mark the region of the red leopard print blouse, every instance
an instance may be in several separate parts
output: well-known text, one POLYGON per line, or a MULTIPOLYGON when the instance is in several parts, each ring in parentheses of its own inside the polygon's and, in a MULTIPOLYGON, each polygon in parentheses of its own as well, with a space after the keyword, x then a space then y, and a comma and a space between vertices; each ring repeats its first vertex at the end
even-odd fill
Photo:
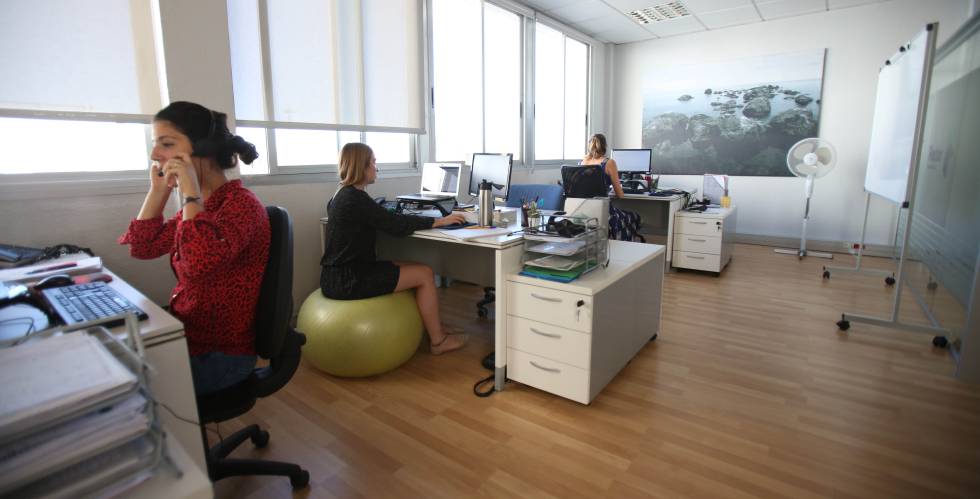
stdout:
POLYGON ((129 244, 132 257, 143 259, 153 259, 169 253, 171 266, 178 279, 170 301, 171 313, 183 322, 191 356, 216 351, 231 355, 254 355, 254 316, 261 283, 268 257, 270 241, 270 227, 265 208, 254 194, 242 186, 240 180, 232 180, 219 187, 205 202, 203 211, 192 220, 182 221, 182 211, 164 223, 162 216, 146 220, 132 220, 126 233, 119 238, 120 244, 129 244))

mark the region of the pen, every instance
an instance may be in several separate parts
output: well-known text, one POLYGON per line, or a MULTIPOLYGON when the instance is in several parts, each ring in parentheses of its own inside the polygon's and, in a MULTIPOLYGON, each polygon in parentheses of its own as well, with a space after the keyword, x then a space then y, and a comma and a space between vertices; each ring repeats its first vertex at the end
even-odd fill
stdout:
POLYGON ((67 263, 33 270, 26 273, 26 275, 32 275, 51 271, 65 269, 75 267, 79 264, 73 262, 71 263, 67 263))

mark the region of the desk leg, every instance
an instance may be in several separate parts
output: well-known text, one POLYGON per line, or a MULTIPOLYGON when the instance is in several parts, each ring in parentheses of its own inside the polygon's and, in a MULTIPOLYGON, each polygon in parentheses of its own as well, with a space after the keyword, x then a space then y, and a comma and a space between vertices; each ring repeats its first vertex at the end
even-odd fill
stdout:
POLYGON ((668 209, 667 232, 667 237, 665 259, 666 260, 665 271, 670 271, 672 268, 672 254, 674 230, 675 213, 681 209, 682 200, 681 199, 670 201, 668 209))
POLYGON ((512 247, 496 251, 495 256, 495 313, 494 317, 495 331, 494 339, 495 343, 495 391, 502 391, 506 380, 507 350, 507 313, 508 293, 506 275, 519 272, 522 266, 523 244, 512 247))

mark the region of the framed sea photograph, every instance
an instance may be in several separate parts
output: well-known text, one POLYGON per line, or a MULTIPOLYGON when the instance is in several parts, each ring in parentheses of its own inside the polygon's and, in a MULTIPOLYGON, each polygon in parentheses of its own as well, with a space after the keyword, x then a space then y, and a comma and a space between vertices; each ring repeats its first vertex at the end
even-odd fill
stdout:
POLYGON ((785 165, 788 148, 801 139, 818 136, 825 48, 743 59, 720 63, 650 69, 644 77, 643 102, 642 147, 653 149, 653 172, 659 174, 700 175, 708 173, 736 176, 792 176, 785 165))

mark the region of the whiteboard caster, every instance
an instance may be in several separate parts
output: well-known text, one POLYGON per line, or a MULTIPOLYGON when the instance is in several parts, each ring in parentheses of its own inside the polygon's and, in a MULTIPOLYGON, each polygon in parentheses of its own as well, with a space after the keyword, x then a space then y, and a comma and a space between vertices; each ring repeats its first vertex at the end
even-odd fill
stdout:
POLYGON ((886 285, 890 286, 894 285, 896 281, 894 277, 890 276, 889 276, 885 278, 885 281, 886 285))
POLYGON ((932 341, 933 346, 940 348, 946 348, 948 345, 948 339, 944 336, 935 336, 932 341))

